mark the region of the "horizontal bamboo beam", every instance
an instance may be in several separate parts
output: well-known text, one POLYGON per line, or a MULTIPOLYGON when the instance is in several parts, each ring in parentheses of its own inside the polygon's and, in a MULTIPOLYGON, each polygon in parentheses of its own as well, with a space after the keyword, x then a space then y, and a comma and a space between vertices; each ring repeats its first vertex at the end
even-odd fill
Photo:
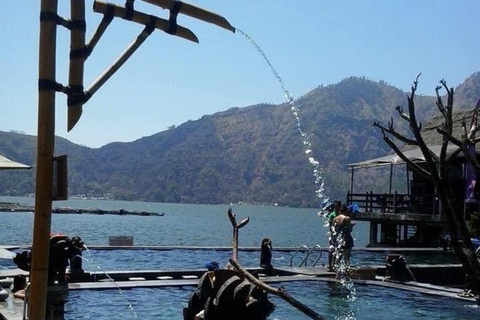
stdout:
MULTIPOLYGON (((94 12, 105 14, 109 7, 114 7, 112 14, 117 17, 125 19, 125 16, 127 12, 126 8, 113 4, 97 1, 95 1, 93 8, 94 12)), ((199 41, 196 35, 190 30, 186 28, 178 25, 173 35, 192 41, 198 43, 199 41)), ((151 22, 152 16, 136 11, 132 12, 131 19, 127 19, 135 22, 140 24, 147 25, 151 22)), ((166 32, 170 29, 169 21, 167 20, 156 17, 154 17, 155 21, 155 28, 162 30, 166 32)))
MULTIPOLYGON (((181 1, 181 4, 179 12, 192 17, 218 26, 235 33, 235 28, 229 23, 227 19, 222 16, 217 14, 195 6, 181 1)), ((172 10, 179 1, 175 0, 141 0, 143 1, 163 8, 164 9, 172 10)))

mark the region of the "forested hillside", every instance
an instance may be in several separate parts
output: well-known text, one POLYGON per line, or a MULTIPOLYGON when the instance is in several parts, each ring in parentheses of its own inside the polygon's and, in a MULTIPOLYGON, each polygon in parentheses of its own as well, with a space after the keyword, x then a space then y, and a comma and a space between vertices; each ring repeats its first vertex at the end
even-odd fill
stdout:
MULTIPOLYGON (((288 104, 280 105, 260 104, 204 116, 200 120, 187 122, 177 127, 127 143, 112 143, 98 149, 76 145, 62 138, 56 138, 56 154, 67 154, 69 158, 69 180, 70 194, 87 194, 91 196, 111 195, 117 199, 148 201, 198 203, 234 203, 238 202, 285 205, 299 207, 318 207, 312 168, 306 156, 302 138, 296 127, 296 121, 288 104)), ((335 85, 317 87, 296 101, 303 131, 313 134, 313 154, 323 168, 328 194, 331 198, 344 199, 349 187, 350 174, 344 165, 383 155, 391 151, 383 142, 380 134, 370 126, 375 121, 388 121, 395 113, 394 108, 398 105, 406 107, 406 93, 382 82, 374 82, 364 78, 351 77, 335 85)), ((35 166, 36 137, 17 133, 0 131, 0 155, 35 166)), ((0 195, 24 195, 33 193, 34 170, 28 171, 0 171, 0 195)), ((475 73, 456 89, 456 109, 474 107, 480 95, 480 73, 475 73)), ((385 172, 373 170, 359 171, 356 189, 373 190, 386 185, 385 172)), ((417 97, 418 117, 424 121, 436 112, 434 95, 417 97)), ((396 125, 405 127, 399 119, 396 125)))

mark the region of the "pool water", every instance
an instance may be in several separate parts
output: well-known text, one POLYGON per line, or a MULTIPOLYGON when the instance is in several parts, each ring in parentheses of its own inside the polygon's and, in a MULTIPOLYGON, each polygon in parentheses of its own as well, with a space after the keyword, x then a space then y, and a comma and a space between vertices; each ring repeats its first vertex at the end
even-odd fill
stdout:
MULTIPOLYGON (((387 319, 391 320, 418 319, 428 320, 432 319, 466 319, 471 320, 480 318, 480 307, 463 302, 446 298, 423 295, 418 293, 370 285, 355 285, 356 294, 354 299, 348 297, 348 291, 336 283, 317 281, 276 283, 275 287, 283 286, 288 293, 320 314, 328 319, 353 319, 362 320, 387 319)), ((180 288, 141 288, 122 291, 122 295, 118 290, 92 290, 70 291, 65 310, 65 320, 87 319, 106 320, 114 319, 135 320, 135 314, 142 320, 183 320, 182 309, 187 306, 189 294, 195 287, 182 287, 180 288), (128 307, 129 302, 132 306, 135 313, 128 307)), ((275 311, 270 315, 269 320, 304 320, 311 319, 278 297, 269 294, 269 298, 276 306, 275 311)))
MULTIPOLYGON (((172 250, 90 250, 83 253, 83 268, 87 271, 100 271, 139 270, 180 270, 205 268, 205 264, 214 261, 218 262, 221 266, 226 265, 231 255, 231 251, 201 250, 191 250, 176 249, 172 250)), ((405 253, 404 256, 409 264, 420 263, 424 264, 459 263, 452 253, 421 254, 417 253, 405 253)), ((351 266, 361 266, 384 265, 386 252, 376 252, 354 251, 351 258, 351 266)), ((244 267, 259 267, 260 251, 238 251, 238 260, 244 267)), ((289 266, 294 252, 273 251, 272 258, 272 264, 278 267, 289 266)), ((0 259, 0 269, 11 269, 17 267, 11 259, 0 259)), ((298 266, 306 255, 300 253, 292 259, 292 266, 298 266)), ((316 266, 327 265, 327 255, 324 251, 316 266)), ((320 252, 313 252, 306 265, 312 266, 320 252)))
MULTIPOLYGON (((105 271, 112 270, 179 270, 205 268, 205 264, 212 261, 218 262, 220 266, 226 265, 231 255, 231 251, 199 250, 176 250, 159 251, 157 250, 91 250, 83 254, 84 258, 83 268, 88 271, 96 271, 99 267, 105 271)), ((353 252, 351 260, 352 266, 385 265, 385 253, 381 252, 353 252)), ((408 263, 453 263, 457 261, 454 256, 450 254, 406 254, 405 256, 408 263)), ((244 251, 238 251, 238 260, 244 267, 259 267, 260 252, 244 251)), ((272 264, 274 267, 289 266, 294 252, 273 251, 272 258, 272 264)), ((301 252, 292 259, 292 266, 298 266, 305 256, 301 252)), ((307 262, 307 266, 312 266, 320 253, 314 251, 307 262)), ((327 264, 328 255, 324 252, 316 266, 327 264)))

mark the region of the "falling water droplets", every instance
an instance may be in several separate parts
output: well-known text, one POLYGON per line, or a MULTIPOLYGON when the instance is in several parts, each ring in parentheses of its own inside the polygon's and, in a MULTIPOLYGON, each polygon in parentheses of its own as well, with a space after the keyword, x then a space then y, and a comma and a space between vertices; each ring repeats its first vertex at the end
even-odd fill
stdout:
POLYGON ((320 163, 312 155, 312 146, 309 140, 314 135, 305 133, 302 128, 300 118, 300 111, 295 104, 294 97, 286 87, 284 81, 280 76, 264 52, 256 42, 249 36, 241 30, 237 28, 236 30, 240 33, 253 45, 263 58, 280 84, 286 99, 290 106, 290 109, 296 121, 296 127, 303 139, 303 144, 306 148, 306 153, 308 156, 308 160, 312 166, 315 184, 321 185, 320 186, 315 193, 318 198, 324 203, 329 201, 325 194, 324 181, 322 175, 324 170, 320 167, 320 163))
MULTIPOLYGON (((105 274, 105 275, 116 287, 119 291, 120 295, 126 300, 128 307, 132 312, 136 320, 139 320, 138 316, 131 303, 128 299, 124 294, 123 290, 120 287, 108 273, 104 270, 97 264, 95 263, 93 259, 91 259, 78 255, 81 259, 86 261, 90 263, 100 271, 105 274)), ((87 247, 84 244, 85 250, 89 251, 87 247)))
MULTIPOLYGON (((319 161, 312 155, 312 144, 310 141, 314 134, 307 134, 302 128, 300 118, 300 111, 296 105, 293 95, 286 89, 284 81, 273 66, 271 62, 263 51, 254 40, 241 30, 237 28, 236 30, 240 33, 253 45, 263 58, 268 65, 281 86, 281 87, 290 106, 290 110, 296 121, 296 127, 302 137, 305 148, 305 153, 309 162, 313 169, 313 173, 315 184, 319 186, 315 192, 316 196, 320 199, 321 207, 321 211, 317 214, 324 216, 329 213, 328 210, 330 203, 329 199, 325 194, 325 185, 323 175, 323 169, 320 165, 319 161)), ((340 262, 336 267, 340 285, 348 291, 347 298, 351 301, 355 301, 356 293, 352 280, 348 276, 348 272, 349 264, 342 262, 341 255, 342 255, 341 244, 340 242, 335 249, 334 247, 334 253, 340 262)), ((352 310, 345 319, 356 319, 355 314, 352 310)), ((325 227, 330 228, 329 222, 326 218, 325 223, 325 227)), ((328 236, 331 237, 331 232, 327 232, 328 236)))

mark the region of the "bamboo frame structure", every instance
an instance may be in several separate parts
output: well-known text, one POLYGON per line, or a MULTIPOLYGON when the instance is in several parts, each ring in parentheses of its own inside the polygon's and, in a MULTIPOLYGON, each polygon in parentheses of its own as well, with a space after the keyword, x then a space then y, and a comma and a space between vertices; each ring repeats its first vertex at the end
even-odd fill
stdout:
POLYGON ((148 37, 153 32, 153 26, 149 26, 147 25, 137 38, 132 41, 128 47, 124 51, 111 66, 94 81, 85 92, 86 97, 90 97, 100 89, 100 87, 108 81, 113 75, 133 54, 148 37))
POLYGON ((230 31, 235 32, 235 28, 223 17, 219 15, 198 7, 194 6, 190 4, 179 1, 173 0, 141 0, 143 1, 163 8, 164 9, 173 10, 177 6, 180 13, 184 14, 191 17, 207 22, 211 23, 218 26, 230 31))
MULTIPOLYGON (((99 1, 95 1, 93 7, 94 12, 101 13, 105 14, 108 10, 112 10, 112 14, 116 17, 132 21, 140 24, 147 25, 151 22, 152 17, 156 18, 155 19, 155 28, 162 30, 166 32, 170 29, 170 25, 169 21, 161 18, 156 17, 137 11, 133 10, 130 19, 126 19, 127 13, 127 9, 123 7, 113 4, 103 2, 99 1)), ((190 30, 186 28, 181 26, 177 26, 176 31, 171 35, 173 35, 198 43, 199 41, 196 35, 190 30)))
POLYGON ((184 12, 205 21, 210 22, 234 32, 235 30, 225 18, 202 9, 177 1, 159 1, 159 3, 175 4, 170 11, 170 19, 167 20, 133 10, 134 0, 127 0, 125 7, 97 1, 94 2, 94 12, 105 14, 88 44, 85 43, 86 28, 85 13, 85 0, 71 0, 71 20, 66 20, 58 15, 58 0, 41 0, 39 55, 38 110, 38 128, 37 161, 35 196, 35 208, 30 279, 30 294, 28 304, 28 320, 42 320, 46 319, 50 236, 52 215, 54 163, 55 125, 55 95, 57 90, 68 95, 68 132, 74 127, 82 115, 83 106, 88 100, 127 60, 156 28, 176 36, 198 43, 198 39, 194 33, 187 28, 177 25, 176 18, 179 12, 184 12), (111 66, 85 91, 83 86, 85 62, 115 16, 145 25, 144 29, 111 66), (71 31, 70 61, 68 87, 56 82, 56 42, 57 26, 63 26, 71 31))

